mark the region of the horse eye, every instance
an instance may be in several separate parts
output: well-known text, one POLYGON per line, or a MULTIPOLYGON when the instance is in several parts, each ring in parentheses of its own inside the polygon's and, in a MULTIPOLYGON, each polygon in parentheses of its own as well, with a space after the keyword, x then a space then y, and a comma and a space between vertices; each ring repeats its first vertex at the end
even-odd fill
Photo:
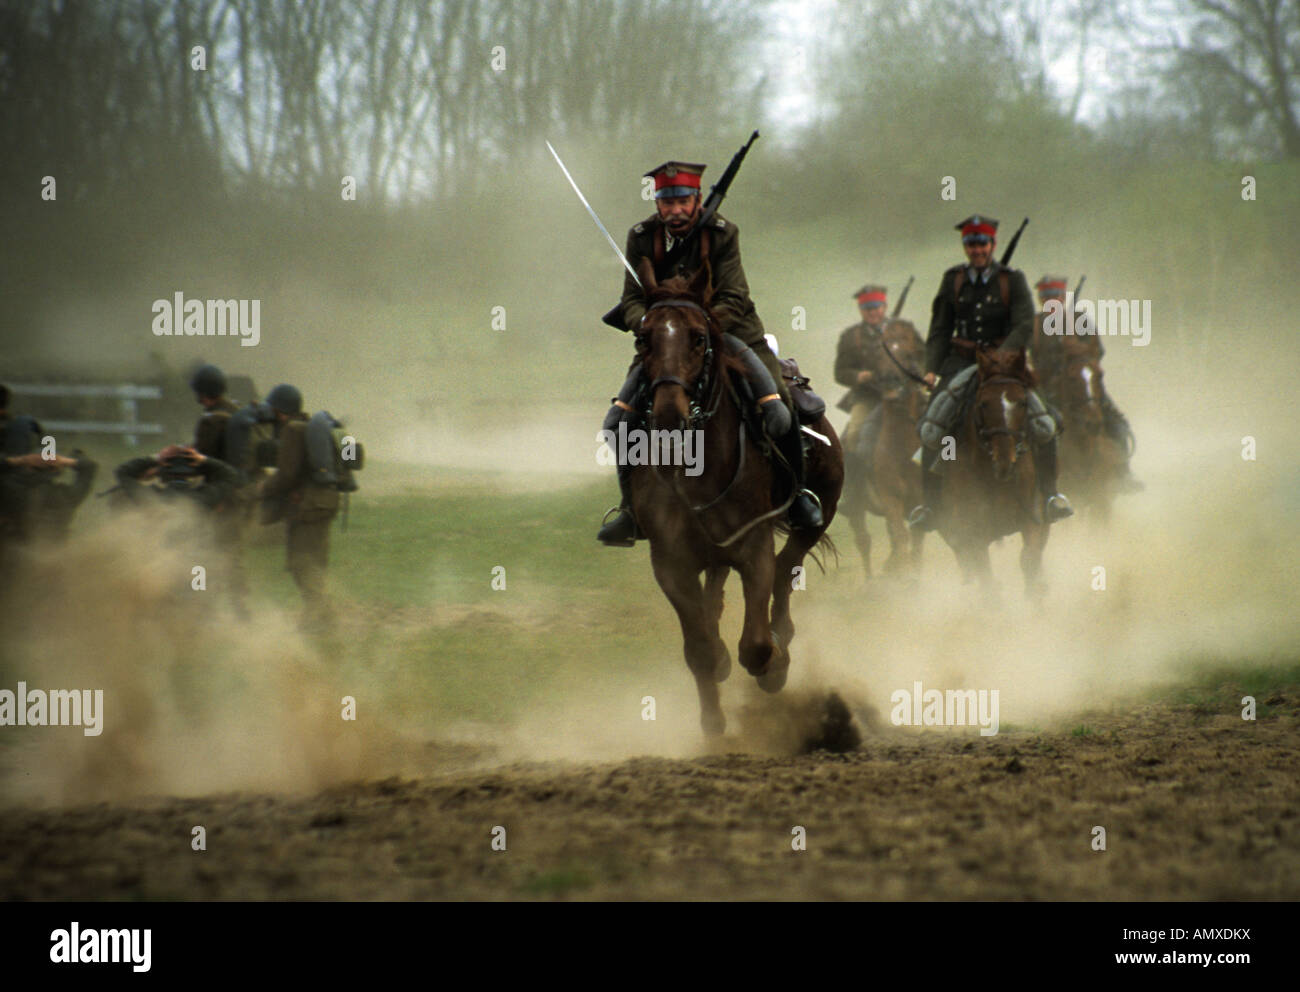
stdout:
POLYGON ((692 339, 693 347, 697 349, 702 349, 706 346, 707 339, 705 333, 695 332, 692 339))

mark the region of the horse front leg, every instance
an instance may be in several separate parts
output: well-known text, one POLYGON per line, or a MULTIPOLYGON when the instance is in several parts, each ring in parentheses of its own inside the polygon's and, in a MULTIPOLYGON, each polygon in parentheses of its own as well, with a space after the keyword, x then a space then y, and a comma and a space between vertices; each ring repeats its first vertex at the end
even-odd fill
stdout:
POLYGON ((769 612, 772 603, 775 572, 775 557, 772 550, 772 537, 770 529, 766 529, 739 558, 741 563, 736 566, 742 577, 745 601, 745 614, 739 650, 740 663, 752 675, 756 677, 761 688, 769 692, 778 692, 785 682, 789 659, 779 639, 772 631, 769 612))
POLYGON ((1039 601, 1043 599, 1046 593, 1046 586, 1041 577, 1042 559, 1050 531, 1050 525, 1029 522, 1022 530, 1022 547, 1020 555, 1020 563, 1025 583, 1025 595, 1032 600, 1039 601))
MULTIPOLYGON (((704 592, 706 616, 712 619, 712 629, 716 634, 724 608, 724 585, 730 569, 727 565, 715 565, 706 569, 706 578, 704 592)), ((715 683, 721 683, 729 676, 732 665, 731 653, 724 642, 718 634, 715 648, 717 656, 714 677, 715 683)))
POLYGON ((682 630, 685 660, 696 682, 701 709, 701 725, 706 735, 719 736, 725 731, 726 721, 721 709, 716 677, 719 647, 724 654, 726 650, 719 637, 716 615, 708 608, 699 582, 698 571, 692 564, 656 554, 652 548, 652 564, 656 579, 677 613, 682 630))

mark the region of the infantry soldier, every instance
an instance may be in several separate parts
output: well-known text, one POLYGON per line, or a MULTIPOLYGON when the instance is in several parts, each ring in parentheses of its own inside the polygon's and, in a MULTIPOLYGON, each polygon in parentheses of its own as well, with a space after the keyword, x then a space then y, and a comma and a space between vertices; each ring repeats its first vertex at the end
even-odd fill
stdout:
POLYGON ((873 438, 867 437, 859 445, 859 436, 870 416, 880 405, 880 394, 873 382, 877 368, 876 362, 881 353, 881 338, 887 315, 885 286, 865 285, 855 295, 862 320, 843 331, 839 339, 834 370, 835 380, 850 389, 839 402, 838 408, 851 414, 842 435, 844 451, 864 454, 869 451, 873 438))
MULTIPOLYGON (((656 213, 629 230, 625 258, 635 270, 643 258, 652 262, 657 281, 694 274, 707 258, 711 266, 712 306, 724 332, 735 336, 753 351, 771 375, 782 402, 792 409, 791 426, 785 437, 775 439, 796 474, 795 495, 787 514, 793 528, 815 528, 821 526, 822 516, 817 498, 804 488, 804 467, 801 431, 779 366, 764 337, 764 329, 752 301, 741 260, 738 227, 717 214, 694 237, 686 237, 701 214, 700 184, 705 165, 672 161, 664 163, 644 175, 654 180, 656 213)), ((627 486, 628 465, 618 464, 618 472, 622 501, 615 516, 598 531, 598 541, 617 546, 630 546, 639 535, 631 509, 627 486)), ((635 332, 646 312, 644 292, 629 273, 625 275, 622 299, 616 310, 622 329, 635 332)), ((628 416, 637 414, 627 402, 617 400, 628 416)), ((639 357, 633 363, 633 371, 639 366, 639 357)))
MULTIPOLYGON (((1063 336, 1059 335, 1045 334, 1043 328, 1049 305, 1055 302, 1065 307, 1067 279, 1063 276, 1044 275, 1035 286, 1039 304, 1030 351, 1034 367, 1040 378, 1044 393, 1051 402, 1057 402, 1058 397, 1052 395, 1054 381, 1065 371, 1066 361, 1063 336)), ((1121 488, 1136 490, 1144 488, 1141 482, 1132 476, 1127 457, 1132 437, 1132 432, 1127 419, 1114 403, 1102 382, 1100 386, 1100 403, 1103 419, 1103 428, 1125 454, 1123 473, 1119 481, 1121 488)), ((1104 356, 1104 346, 1097 336, 1098 359, 1104 356)))
MULTIPOLYGON (((208 363, 200 367, 191 378, 190 385, 203 412, 196 425, 193 448, 204 456, 221 460, 239 470, 227 450, 228 425, 239 407, 227 396, 227 378, 220 368, 208 363)), ((247 612, 245 603, 247 587, 242 558, 242 546, 244 522, 248 512, 251 486, 243 485, 235 488, 214 514, 213 522, 216 545, 224 560, 227 584, 234 608, 241 614, 247 612)))
POLYGON ((73 513, 90 491, 98 466, 80 451, 74 451, 72 457, 39 451, 43 430, 33 417, 8 413, 9 389, 0 384, 0 549, 7 543, 18 543, 36 539, 62 539, 66 535, 73 513), (63 469, 73 469, 74 479, 69 483, 56 482, 56 478, 63 469))
POLYGON ((310 418, 302 411, 302 395, 293 385, 281 384, 271 390, 264 401, 275 415, 278 446, 276 472, 259 484, 258 491, 263 503, 262 523, 272 523, 284 518, 287 528, 287 566, 304 600, 303 627, 319 631, 329 629, 332 623, 325 591, 325 576, 328 560, 330 526, 339 506, 340 497, 336 487, 312 483, 306 429, 310 418))
MULTIPOLYGON (((1033 302, 1025 276, 1020 270, 1005 268, 993 258, 998 220, 975 214, 956 225, 968 262, 946 270, 932 307, 932 319, 926 342, 926 384, 933 387, 939 378, 947 379, 973 364, 978 344, 1009 350, 1024 350, 1029 344, 1033 326, 1033 302)), ((1073 510, 1065 496, 1057 491, 1056 437, 1033 448, 1039 492, 1044 496, 1043 519, 1049 523, 1072 515, 1073 510)), ((908 525, 923 532, 936 527, 936 510, 941 493, 941 476, 932 471, 939 450, 927 447, 922 457, 923 503, 910 513, 908 525)))
POLYGON ((237 472, 225 462, 202 454, 189 445, 172 444, 164 448, 155 455, 137 457, 124 462, 115 469, 118 488, 109 492, 120 492, 122 503, 140 503, 152 495, 162 499, 181 498, 189 499, 211 512, 230 499, 239 480, 237 472))

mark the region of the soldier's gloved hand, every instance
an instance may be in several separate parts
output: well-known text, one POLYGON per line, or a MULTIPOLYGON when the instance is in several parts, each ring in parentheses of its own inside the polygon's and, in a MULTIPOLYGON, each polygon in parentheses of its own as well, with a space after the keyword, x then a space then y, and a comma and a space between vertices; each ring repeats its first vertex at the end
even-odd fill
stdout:
POLYGON ((937 380, 936 374, 932 372, 928 372, 922 377, 927 387, 933 388, 937 380))

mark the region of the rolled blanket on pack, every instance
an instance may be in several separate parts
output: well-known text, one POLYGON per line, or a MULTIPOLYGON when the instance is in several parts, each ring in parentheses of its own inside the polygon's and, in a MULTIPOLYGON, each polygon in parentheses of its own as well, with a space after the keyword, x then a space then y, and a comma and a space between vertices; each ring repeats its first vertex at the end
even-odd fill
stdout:
MULTIPOLYGON (((729 351, 741 361, 746 377, 752 385, 758 398, 769 396, 779 397, 779 390, 767 368, 752 350, 739 339, 730 334, 725 334, 724 338, 729 351)), ((778 397, 761 404, 766 429, 769 436, 773 438, 784 437, 790 430, 792 423, 790 411, 778 397)))
POLYGON ((1060 433, 1061 425, 1059 415, 1054 409, 1047 406, 1035 390, 1028 390, 1027 402, 1029 414, 1029 429, 1035 445, 1047 444, 1060 433))

